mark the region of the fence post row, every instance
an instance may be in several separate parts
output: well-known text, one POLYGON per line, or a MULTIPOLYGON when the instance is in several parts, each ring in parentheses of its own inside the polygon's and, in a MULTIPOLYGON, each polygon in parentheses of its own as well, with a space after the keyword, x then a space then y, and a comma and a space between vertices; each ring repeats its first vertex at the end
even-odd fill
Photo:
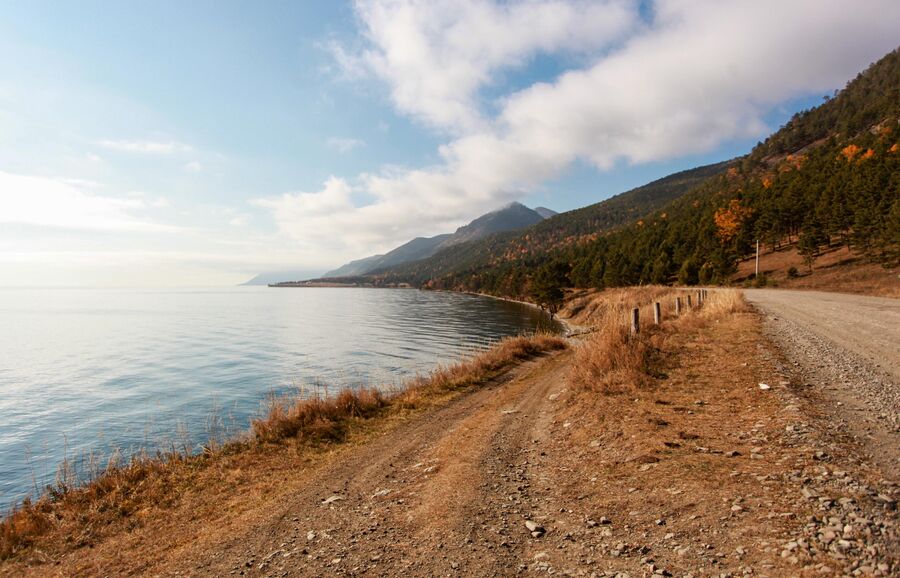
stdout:
MULTIPOLYGON (((630 315, 631 327, 631 334, 637 334, 640 332, 640 308, 633 308, 630 315)), ((662 320, 661 306, 661 302, 654 302, 653 307, 654 325, 660 325, 662 320)), ((708 293, 706 289, 702 289, 697 291, 696 295, 697 299, 697 307, 701 307, 704 300, 708 293)), ((682 310, 682 301, 681 297, 675 297, 675 315, 680 317, 682 310)), ((688 309, 692 308, 692 294, 686 294, 686 304, 688 309)))

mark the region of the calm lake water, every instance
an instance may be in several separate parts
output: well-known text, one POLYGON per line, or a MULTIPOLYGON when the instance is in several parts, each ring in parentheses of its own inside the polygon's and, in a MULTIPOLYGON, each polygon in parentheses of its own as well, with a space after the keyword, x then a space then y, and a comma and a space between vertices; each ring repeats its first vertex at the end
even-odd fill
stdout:
POLYGON ((125 454, 183 440, 185 429, 193 445, 206 441, 211 432, 243 432, 270 392, 285 393, 296 388, 314 392, 316 384, 334 389, 348 386, 396 384, 417 373, 426 373, 438 363, 457 359, 500 338, 534 330, 543 322, 539 313, 527 307, 476 296, 408 290, 345 289, 272 289, 258 286, 209 290, 0 289, 0 507, 4 508, 55 478, 57 464, 66 456, 77 456, 91 450, 107 453, 118 447, 125 454))

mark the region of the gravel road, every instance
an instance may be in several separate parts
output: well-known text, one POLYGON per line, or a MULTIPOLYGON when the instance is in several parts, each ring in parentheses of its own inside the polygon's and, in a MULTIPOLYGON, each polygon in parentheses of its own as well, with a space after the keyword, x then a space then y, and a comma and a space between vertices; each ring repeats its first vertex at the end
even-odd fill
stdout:
POLYGON ((897 479, 900 475, 900 300, 847 294, 777 290, 748 290, 745 297, 764 314, 764 331, 776 343, 794 368, 793 377, 799 384, 810 386, 829 403, 838 419, 845 420, 861 441, 864 448, 881 467, 887 477, 897 479))
POLYGON ((892 374, 896 381, 900 382, 900 300, 894 299, 835 293, 774 290, 750 290, 745 292, 749 301, 766 311, 802 325, 808 331, 831 342, 836 346, 854 353, 892 374))

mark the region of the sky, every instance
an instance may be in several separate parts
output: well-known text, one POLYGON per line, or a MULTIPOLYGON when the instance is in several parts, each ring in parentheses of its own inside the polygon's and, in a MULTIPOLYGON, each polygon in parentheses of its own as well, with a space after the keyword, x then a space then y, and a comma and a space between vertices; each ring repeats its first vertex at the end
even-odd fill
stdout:
POLYGON ((386 251, 412 238, 447 232, 513 200, 563 211, 594 203, 672 172, 744 154, 798 111, 819 104, 872 62, 897 47, 900 5, 896 0, 656 0, 530 0, 522 2, 479 0, 266 1, 55 2, 4 0, 0 12, 0 198, 0 286, 185 286, 237 284, 263 271, 292 270, 316 275, 352 259, 386 251))

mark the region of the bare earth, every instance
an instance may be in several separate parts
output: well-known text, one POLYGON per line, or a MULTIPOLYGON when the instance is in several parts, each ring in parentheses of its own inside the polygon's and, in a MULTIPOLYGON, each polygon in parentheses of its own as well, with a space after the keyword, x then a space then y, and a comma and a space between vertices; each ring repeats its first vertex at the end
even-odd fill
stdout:
MULTIPOLYGON (((749 296, 766 314, 740 313, 668 336, 661 346, 654 385, 611 394, 576 388, 569 377, 575 353, 571 350, 527 362, 495 382, 403 422, 364 443, 343 447, 289 473, 262 498, 257 496, 238 513, 228 514, 229 508, 176 509, 166 518, 148 517, 146 524, 82 548, 44 543, 32 552, 0 565, 0 575, 67 576, 473 576, 544 575, 631 577, 664 576, 896 576, 900 570, 896 482, 890 460, 872 457, 872 438, 862 434, 879 423, 882 448, 897 450, 896 431, 878 414, 896 413, 896 406, 873 410, 880 403, 894 403, 876 387, 860 397, 859 411, 845 411, 833 398, 858 387, 855 367, 869 367, 872 362, 856 359, 856 338, 882 353, 881 367, 896 367, 897 310, 892 303, 852 297, 764 291, 749 296), (845 320, 820 330, 844 342, 827 342, 799 326, 822 327, 817 298, 845 320)), ((226 483, 210 490, 210 503, 233 504, 236 496, 226 483)))

